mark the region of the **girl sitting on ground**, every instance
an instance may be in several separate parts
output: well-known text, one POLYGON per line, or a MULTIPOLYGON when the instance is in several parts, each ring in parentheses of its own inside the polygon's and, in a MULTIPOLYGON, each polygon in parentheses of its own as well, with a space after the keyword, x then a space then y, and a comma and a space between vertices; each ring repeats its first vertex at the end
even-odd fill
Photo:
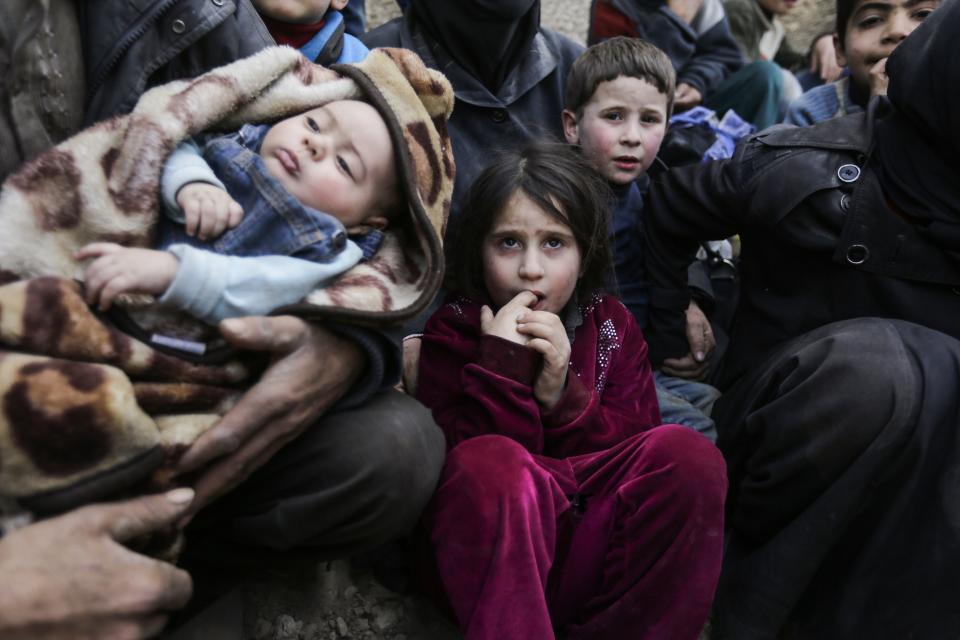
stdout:
POLYGON ((426 325, 421 352, 418 395, 446 434, 449 454, 438 488, 424 516, 438 577, 455 614, 468 639, 580 637, 696 639, 707 617, 720 569, 726 480, 723 458, 707 439, 688 428, 661 423, 646 344, 632 315, 617 299, 601 292, 611 264, 607 236, 608 192, 600 179, 569 146, 540 144, 505 156, 482 172, 468 194, 448 254, 448 301, 426 325))

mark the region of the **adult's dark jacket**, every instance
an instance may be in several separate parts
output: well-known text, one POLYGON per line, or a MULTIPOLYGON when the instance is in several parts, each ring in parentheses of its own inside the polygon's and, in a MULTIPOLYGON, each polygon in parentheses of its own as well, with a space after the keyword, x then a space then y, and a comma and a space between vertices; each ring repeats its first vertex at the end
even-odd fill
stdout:
POLYGON ((559 33, 540 27, 520 65, 510 71, 498 89, 494 93, 455 61, 413 20, 399 18, 363 35, 362 41, 369 47, 402 47, 415 51, 429 67, 440 70, 448 77, 455 91, 455 106, 449 125, 457 169, 451 216, 456 216, 467 188, 490 161, 497 150, 516 148, 545 135, 562 140, 561 119, 565 81, 570 68, 584 48, 559 33))
POLYGON ((729 161, 669 171, 652 186, 646 211, 646 256, 651 288, 651 315, 647 337, 654 366, 665 358, 684 355, 688 349, 683 330, 683 311, 686 307, 685 273, 699 240, 741 234, 743 250, 741 258, 742 290, 727 354, 718 371, 716 383, 724 389, 778 345, 834 321, 864 317, 904 319, 960 338, 960 265, 940 246, 923 234, 923 225, 911 224, 906 215, 895 212, 879 187, 876 155, 871 153, 874 121, 892 107, 884 100, 874 101, 867 112, 821 123, 813 128, 775 128, 749 138, 729 161))
POLYGON ((90 0, 77 3, 80 21, 86 70, 87 93, 85 123, 90 123, 132 110, 139 96, 148 88, 174 80, 194 77, 208 70, 248 56, 275 43, 249 0, 90 0))

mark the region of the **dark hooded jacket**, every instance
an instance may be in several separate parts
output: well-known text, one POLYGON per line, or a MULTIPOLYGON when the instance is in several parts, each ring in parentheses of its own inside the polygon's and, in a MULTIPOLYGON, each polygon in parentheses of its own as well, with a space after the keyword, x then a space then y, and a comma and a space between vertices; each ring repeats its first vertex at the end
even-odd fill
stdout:
POLYGON ((683 321, 687 295, 682 285, 699 240, 742 234, 742 291, 731 334, 731 342, 718 376, 718 386, 727 387, 775 347, 830 322, 852 318, 875 317, 907 320, 960 338, 960 199, 957 160, 960 149, 960 96, 955 90, 960 76, 960 51, 955 46, 960 4, 947 3, 900 45, 889 61, 890 99, 875 99, 864 113, 829 121, 807 128, 777 127, 748 138, 729 161, 672 170, 653 184, 646 210, 646 257, 651 286, 650 346, 653 363, 688 352, 683 321))
POLYGON ((449 126, 457 169, 451 216, 456 216, 465 191, 498 150, 515 148, 543 135, 562 139, 561 118, 565 81, 570 68, 584 48, 565 37, 539 25, 540 2, 530 0, 476 0, 452 2, 448 0, 414 0, 404 16, 364 35, 363 42, 370 47, 402 47, 415 51, 427 65, 444 73, 454 88, 456 100, 449 126))
POLYGON ((690 24, 671 11, 663 0, 591 0, 588 43, 592 44, 616 36, 638 37, 650 41, 667 53, 677 72, 677 82, 690 85, 706 97, 725 79, 743 66, 743 60, 737 44, 733 37, 721 0, 705 0, 690 24))

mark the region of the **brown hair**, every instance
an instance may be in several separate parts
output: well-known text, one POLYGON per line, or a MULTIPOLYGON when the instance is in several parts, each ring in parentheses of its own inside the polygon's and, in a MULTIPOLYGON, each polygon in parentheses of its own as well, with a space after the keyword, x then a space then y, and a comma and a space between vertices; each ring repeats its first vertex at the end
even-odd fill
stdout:
POLYGON ((613 196, 605 182, 571 145, 548 142, 536 142, 519 150, 503 153, 482 171, 467 193, 462 209, 451 230, 450 239, 446 246, 447 264, 447 289, 477 299, 485 297, 482 256, 482 244, 499 215, 516 192, 521 192, 546 213, 570 227, 581 254, 581 273, 574 292, 578 300, 585 301, 594 292, 604 289, 612 263, 608 239, 608 222, 613 196))
POLYGON ((648 41, 633 37, 618 36, 589 47, 578 57, 567 76, 564 107, 574 113, 578 119, 582 116, 582 111, 602 82, 614 80, 621 76, 636 78, 649 82, 667 97, 667 116, 671 116, 674 99, 676 80, 674 68, 668 56, 660 49, 648 41))

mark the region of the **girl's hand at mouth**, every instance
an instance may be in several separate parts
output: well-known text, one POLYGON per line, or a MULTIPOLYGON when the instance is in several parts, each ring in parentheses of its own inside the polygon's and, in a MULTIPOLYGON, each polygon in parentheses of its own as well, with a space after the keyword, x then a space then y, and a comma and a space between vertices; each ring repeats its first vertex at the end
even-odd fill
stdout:
POLYGON ((525 346, 530 339, 518 332, 518 319, 539 301, 538 296, 530 291, 523 291, 508 302, 494 314, 490 307, 484 305, 481 310, 481 332, 486 335, 493 335, 525 346))
POLYGON ((529 311, 522 314, 519 319, 518 332, 529 339, 526 345, 543 355, 543 365, 534 385, 534 395, 543 410, 550 410, 554 408, 561 398, 565 387, 571 348, 564 325, 557 314, 544 311, 529 311))

